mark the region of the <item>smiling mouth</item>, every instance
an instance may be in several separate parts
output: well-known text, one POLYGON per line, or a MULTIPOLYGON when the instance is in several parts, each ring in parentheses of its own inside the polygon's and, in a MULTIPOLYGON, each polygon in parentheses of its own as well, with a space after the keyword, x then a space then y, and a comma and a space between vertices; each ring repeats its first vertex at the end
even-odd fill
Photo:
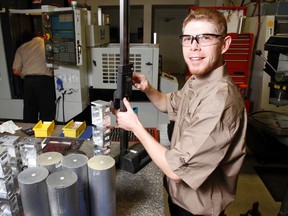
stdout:
POLYGON ((198 57, 191 57, 190 59, 194 61, 200 60, 204 58, 198 57))

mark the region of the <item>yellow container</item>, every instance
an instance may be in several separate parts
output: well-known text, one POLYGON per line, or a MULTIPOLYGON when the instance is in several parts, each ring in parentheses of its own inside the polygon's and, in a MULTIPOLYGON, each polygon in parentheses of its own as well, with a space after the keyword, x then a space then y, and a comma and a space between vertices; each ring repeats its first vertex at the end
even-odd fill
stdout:
POLYGON ((74 120, 72 120, 68 123, 62 128, 64 132, 64 136, 66 137, 77 138, 85 131, 86 127, 86 122, 84 121, 85 122, 81 122, 75 121, 74 123, 74 120))
POLYGON ((54 130, 55 126, 55 124, 54 120, 51 122, 49 122, 45 121, 43 123, 41 119, 33 128, 34 132, 34 136, 37 137, 47 137, 51 135, 54 130))

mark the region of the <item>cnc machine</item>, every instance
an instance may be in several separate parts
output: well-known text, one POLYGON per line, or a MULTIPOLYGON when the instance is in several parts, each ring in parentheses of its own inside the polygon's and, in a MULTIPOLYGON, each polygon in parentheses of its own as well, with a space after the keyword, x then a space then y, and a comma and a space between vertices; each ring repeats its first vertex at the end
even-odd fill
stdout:
MULTIPOLYGON (((249 116, 247 142, 248 146, 259 160, 266 162, 282 162, 286 160, 288 149, 288 144, 287 140, 288 134, 288 115, 287 90, 288 82, 287 78, 288 62, 288 21, 287 14, 283 14, 283 9, 278 10, 259 17, 250 17, 245 20, 244 31, 254 33, 256 39, 254 48, 254 52, 250 82, 251 91, 250 96, 252 103, 252 112, 249 116), (259 29, 255 28, 256 25, 259 29)), ((287 13, 287 9, 284 12, 287 13)))
POLYGON ((45 49, 47 66, 54 68, 55 82, 56 86, 56 96, 59 110, 57 114, 63 113, 60 115, 56 115, 56 120, 64 123, 78 114, 89 104, 88 99, 86 55, 85 27, 87 24, 87 10, 83 9, 69 8, 57 8, 49 6, 42 6, 42 23, 45 46, 45 49))
MULTIPOLYGON (((288 143, 288 55, 288 18, 284 16, 276 16, 270 15, 261 17, 259 36, 256 46, 254 60, 254 64, 251 79, 251 99, 254 103, 254 112, 249 115, 247 134, 247 145, 254 155, 262 164, 267 163, 287 163, 288 143)), ((284 194, 278 216, 287 215, 288 209, 287 203, 288 197, 288 191, 284 184, 283 188, 284 194)), ((246 27, 251 27, 256 24, 257 17, 253 17, 246 20, 246 27)))
MULTIPOLYGON (((276 106, 269 100, 271 91, 268 83, 274 80, 273 74, 276 71, 271 72, 272 69, 268 66, 263 58, 267 60, 269 50, 264 47, 269 38, 275 36, 288 37, 288 30, 287 28, 288 20, 287 16, 281 15, 266 15, 260 17, 259 31, 258 33, 259 37, 257 39, 257 28, 254 27, 258 25, 258 17, 252 17, 246 18, 244 28, 244 32, 250 32, 254 34, 256 40, 255 42, 253 60, 251 71, 250 82, 250 97, 252 104, 252 111, 267 110, 281 112, 288 112, 288 106, 276 106), (257 55, 257 51, 263 55, 257 55), (266 68, 266 70, 263 69, 266 68)), ((277 65, 273 65, 277 69, 277 65)))

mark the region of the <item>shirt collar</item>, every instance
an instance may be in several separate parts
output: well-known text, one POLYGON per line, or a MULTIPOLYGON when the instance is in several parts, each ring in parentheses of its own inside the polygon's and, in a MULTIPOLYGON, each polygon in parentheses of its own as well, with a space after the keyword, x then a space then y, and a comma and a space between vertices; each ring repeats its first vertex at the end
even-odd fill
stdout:
POLYGON ((211 72, 203 76, 199 77, 192 75, 189 80, 189 87, 195 90, 200 90, 200 89, 208 84, 212 84, 217 82, 221 79, 228 74, 226 67, 226 62, 225 64, 217 68, 211 72))

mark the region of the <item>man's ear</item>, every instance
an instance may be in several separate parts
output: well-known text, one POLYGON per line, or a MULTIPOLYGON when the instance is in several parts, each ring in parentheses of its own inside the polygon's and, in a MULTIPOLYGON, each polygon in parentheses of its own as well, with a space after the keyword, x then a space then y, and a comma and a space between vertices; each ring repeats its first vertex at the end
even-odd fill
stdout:
POLYGON ((232 41, 232 40, 231 36, 227 35, 223 40, 222 54, 224 54, 229 48, 232 41))

